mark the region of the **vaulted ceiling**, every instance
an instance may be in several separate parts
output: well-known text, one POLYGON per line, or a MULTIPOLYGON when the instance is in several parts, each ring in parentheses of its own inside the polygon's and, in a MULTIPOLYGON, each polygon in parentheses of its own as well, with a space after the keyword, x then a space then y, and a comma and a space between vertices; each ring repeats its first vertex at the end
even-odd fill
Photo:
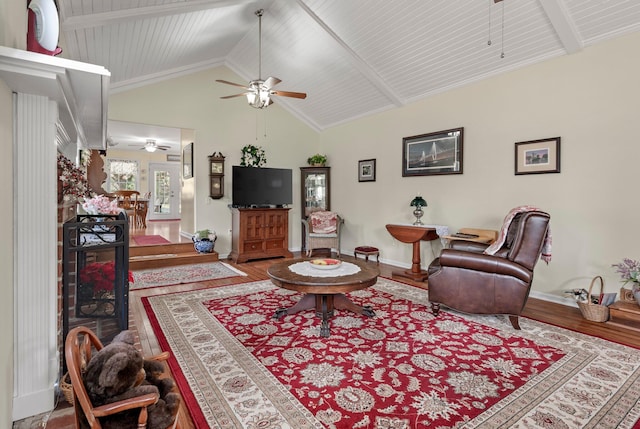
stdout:
MULTIPOLYGON (((496 3, 492 0, 159 0, 57 0, 61 24, 61 44, 66 58, 104 66, 111 72, 111 91, 119 91, 222 65, 228 67, 248 82, 253 79, 275 76, 283 80, 275 89, 308 93, 305 100, 275 97, 275 101, 318 131, 371 113, 393 108, 485 78, 553 58, 573 54, 605 40, 640 30, 640 0, 506 0, 496 3), (254 12, 261 7, 265 11, 262 20, 262 76, 258 76, 259 62, 258 19, 254 12)), ((242 92, 241 88, 228 87, 230 94, 242 92)), ((242 103, 242 97, 225 102, 242 103)))

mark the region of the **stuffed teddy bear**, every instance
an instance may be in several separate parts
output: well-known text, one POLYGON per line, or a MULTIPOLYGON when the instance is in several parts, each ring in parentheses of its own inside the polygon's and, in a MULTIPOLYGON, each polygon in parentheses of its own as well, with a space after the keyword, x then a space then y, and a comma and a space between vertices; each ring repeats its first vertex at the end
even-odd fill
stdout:
MULTIPOLYGON (((143 359, 142 355, 135 347, 135 336, 132 331, 127 330, 120 333, 114 337, 113 341, 93 355, 86 368, 84 375, 84 383, 89 397, 93 406, 99 406, 134 397, 147 394, 158 394, 160 398, 156 403, 148 407, 147 429, 165 429, 174 423, 180 402, 179 395, 172 391, 175 383, 169 378, 158 378, 165 368, 161 362, 143 359)), ((136 428, 139 409, 135 409, 101 418, 102 428, 109 429, 136 428)))

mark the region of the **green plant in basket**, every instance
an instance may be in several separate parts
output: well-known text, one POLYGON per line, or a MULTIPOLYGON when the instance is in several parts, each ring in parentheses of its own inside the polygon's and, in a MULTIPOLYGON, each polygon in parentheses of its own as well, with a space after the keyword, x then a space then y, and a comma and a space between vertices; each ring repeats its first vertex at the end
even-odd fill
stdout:
POLYGON ((327 163, 327 159, 326 155, 316 154, 307 159, 307 163, 310 165, 318 165, 323 166, 327 163))

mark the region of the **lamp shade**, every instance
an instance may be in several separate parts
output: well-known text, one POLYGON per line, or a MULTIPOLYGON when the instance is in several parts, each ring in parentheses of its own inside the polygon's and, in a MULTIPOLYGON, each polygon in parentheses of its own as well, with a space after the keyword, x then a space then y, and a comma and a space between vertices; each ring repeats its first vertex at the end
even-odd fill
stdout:
POLYGON ((410 206, 418 207, 422 207, 427 206, 427 202, 420 196, 418 195, 411 201, 410 206))

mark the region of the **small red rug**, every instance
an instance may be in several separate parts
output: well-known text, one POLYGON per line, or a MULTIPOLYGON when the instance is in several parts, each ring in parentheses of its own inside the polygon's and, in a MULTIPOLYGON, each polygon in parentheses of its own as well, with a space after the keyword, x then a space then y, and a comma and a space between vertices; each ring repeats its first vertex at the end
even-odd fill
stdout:
POLYGON ((154 245, 171 244, 171 242, 163 237, 159 235, 146 235, 142 236, 130 236, 137 245, 154 245))

